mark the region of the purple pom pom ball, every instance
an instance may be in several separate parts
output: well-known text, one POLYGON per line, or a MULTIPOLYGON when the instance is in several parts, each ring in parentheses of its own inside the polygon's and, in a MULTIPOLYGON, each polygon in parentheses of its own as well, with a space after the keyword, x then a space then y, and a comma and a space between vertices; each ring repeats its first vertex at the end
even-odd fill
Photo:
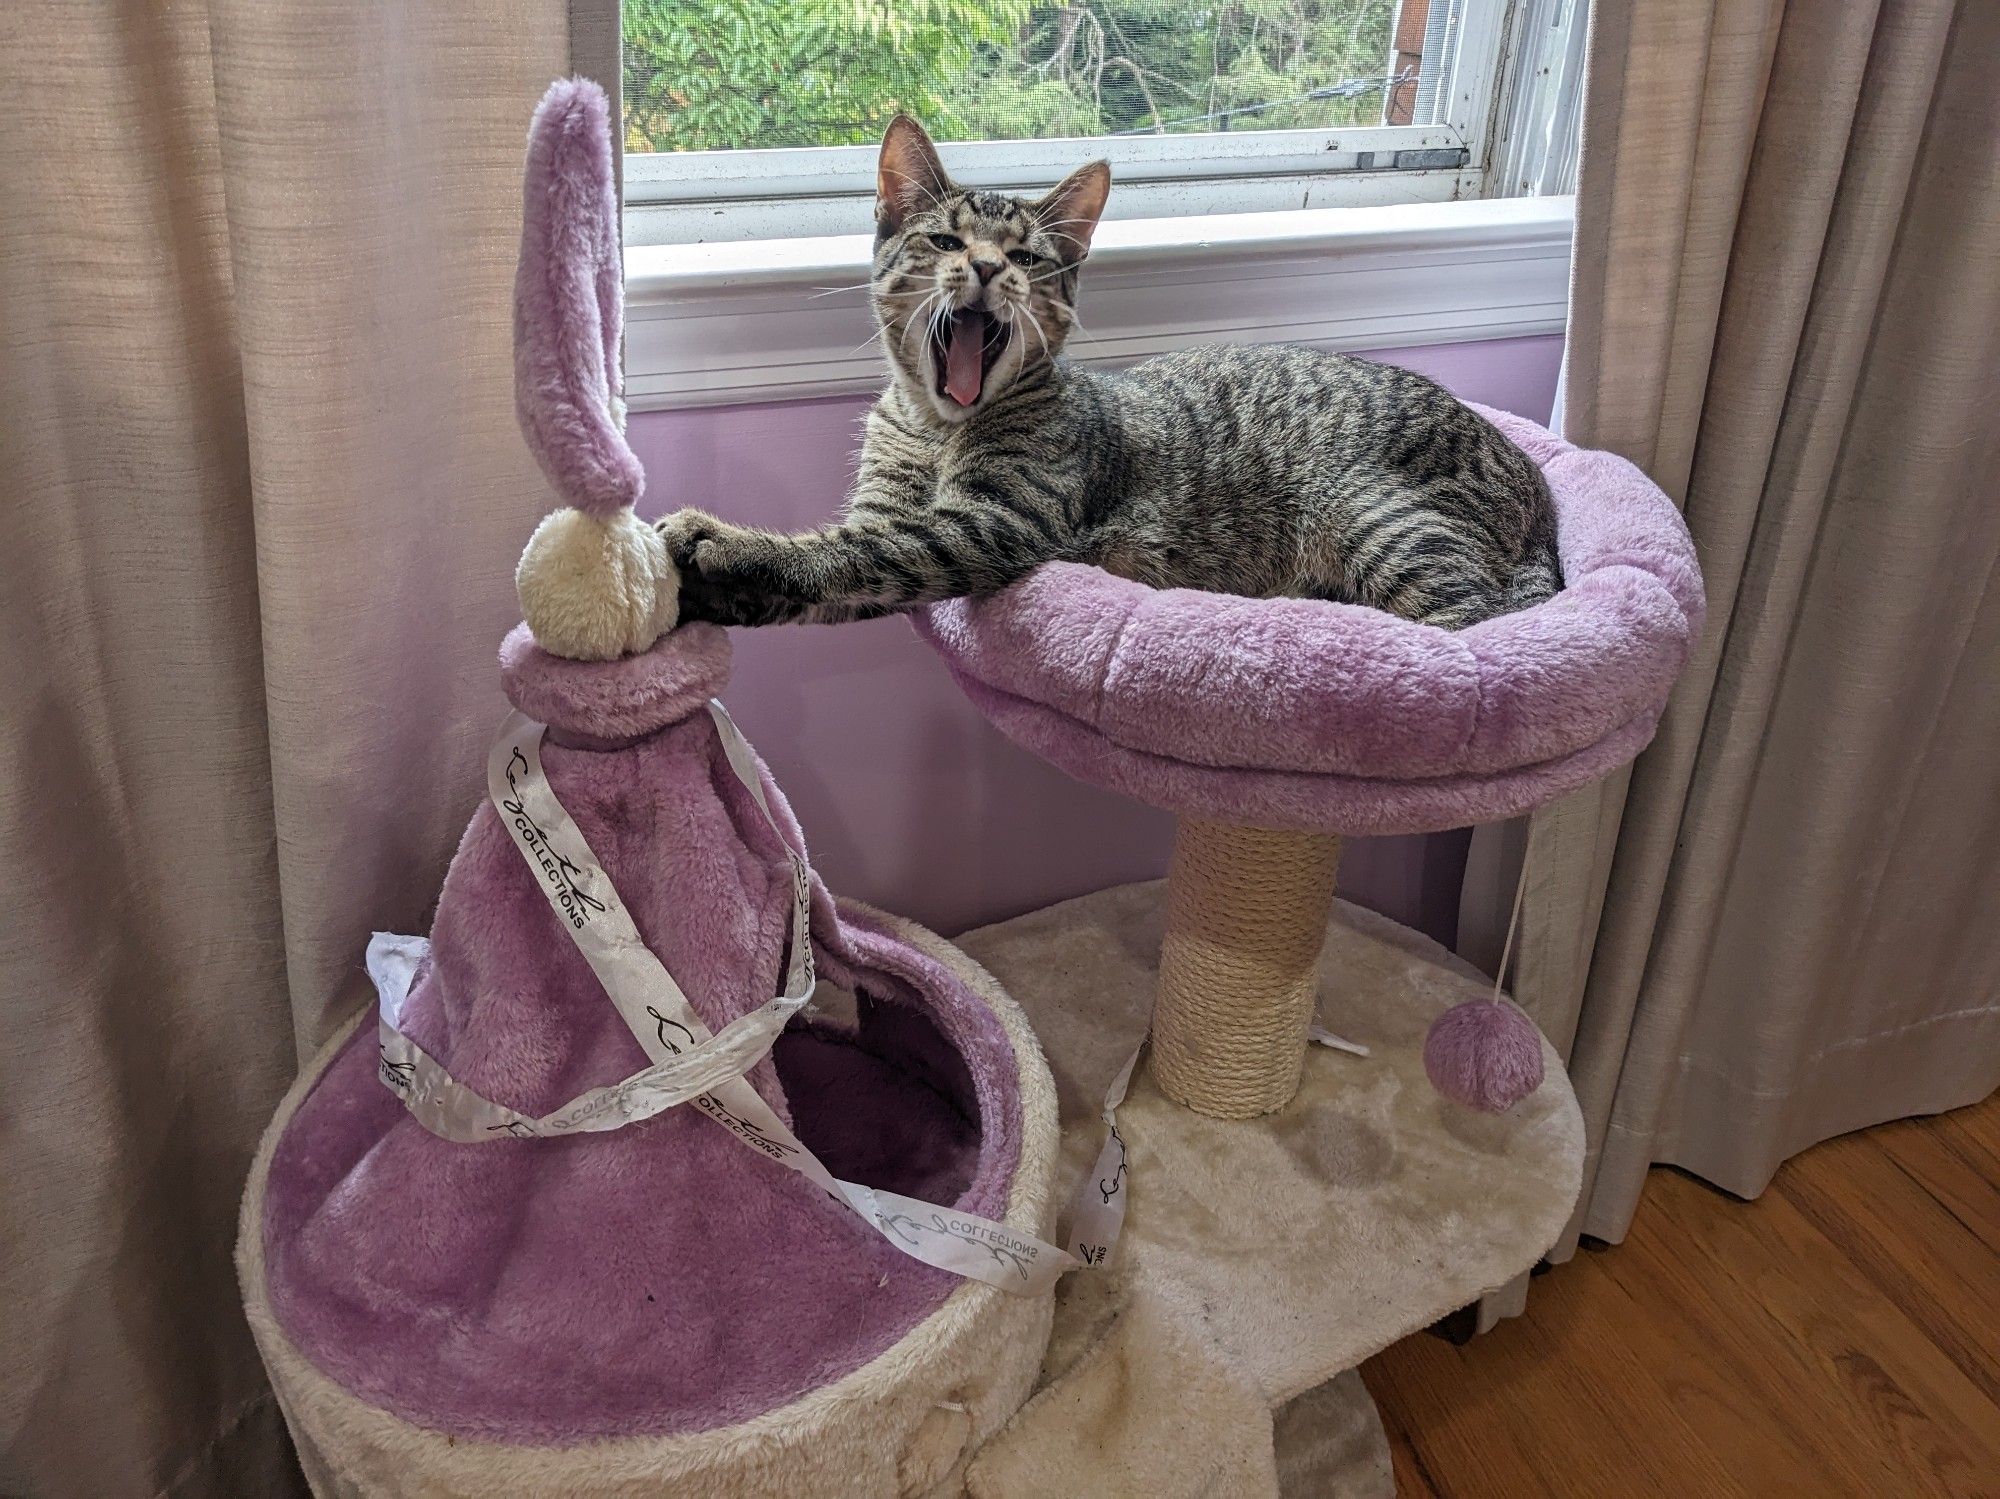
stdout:
POLYGON ((1513 1004, 1502 1001, 1477 1000, 1460 1003, 1436 1018, 1427 1035, 1423 1052, 1426 1071, 1437 1092, 1468 1107, 1491 1113, 1502 1113, 1539 1088, 1544 1074, 1542 1039, 1533 1022, 1513 1004))

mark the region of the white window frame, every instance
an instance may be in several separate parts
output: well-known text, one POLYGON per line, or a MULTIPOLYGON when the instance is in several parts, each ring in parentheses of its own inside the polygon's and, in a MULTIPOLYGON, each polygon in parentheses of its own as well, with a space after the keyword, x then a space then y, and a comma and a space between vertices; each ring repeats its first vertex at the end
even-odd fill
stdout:
MULTIPOLYGON (((1422 82, 1435 123, 1343 129, 1253 130, 944 144, 940 149, 955 178, 969 186, 1011 191, 1043 190, 1066 170, 1094 158, 1108 159, 1117 185, 1108 214, 1111 220, 1449 200, 1480 195, 1495 115, 1496 89, 1517 0, 1464 0, 1460 22, 1442 38, 1442 55, 1422 82)), ((876 147, 864 146, 626 154, 624 164, 627 244, 646 245, 855 234, 872 230, 876 147)))
MULTIPOLYGON (((1203 342, 1295 340, 1350 351, 1556 333, 1564 327, 1574 202, 1567 197, 1486 198, 1494 170, 1519 171, 1524 133, 1545 127, 1551 114, 1523 94, 1548 82, 1550 48, 1568 46, 1579 63, 1585 0, 1474 0, 1438 74, 1440 125, 941 145, 946 165, 962 182, 1004 189, 1045 187, 1067 167, 1101 154, 1114 161, 1113 199, 1085 270, 1082 312, 1091 336, 1071 340, 1071 357, 1110 364, 1203 342), (1422 152, 1449 152, 1453 165, 1426 165, 1422 152)), ((884 380, 865 289, 871 253, 875 147, 626 155, 626 399, 637 411, 874 392, 884 380)))

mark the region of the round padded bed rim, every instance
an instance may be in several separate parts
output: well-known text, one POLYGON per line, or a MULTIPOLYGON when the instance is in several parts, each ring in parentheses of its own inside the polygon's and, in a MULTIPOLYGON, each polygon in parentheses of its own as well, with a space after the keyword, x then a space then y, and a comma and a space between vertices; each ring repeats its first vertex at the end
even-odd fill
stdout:
MULTIPOLYGON (((1256 600, 1191 590, 1158 590, 1078 564, 1052 564, 989 600, 953 600, 919 616, 918 626, 984 708, 1008 706, 1018 728, 1046 715, 1058 739, 1093 738, 1134 758, 1124 764, 1234 774, 1338 778, 1357 795, 1365 786, 1396 791, 1425 781, 1439 782, 1428 803, 1492 776, 1524 784, 1573 760, 1597 762, 1599 745, 1631 744, 1636 726, 1655 719, 1701 625, 1704 603, 1699 567, 1673 502, 1632 464, 1610 453, 1580 451, 1526 420, 1499 412, 1483 413, 1545 469, 1557 511, 1567 587, 1554 600, 1453 633, 1371 609, 1311 599, 1256 600)), ((1121 764, 1121 755, 1044 746, 1036 736, 1025 740, 1052 759, 1121 764)), ((1159 803, 1173 794, 1119 787, 1159 803)))
POLYGON ((1586 784, 1633 758, 1652 739, 1661 709, 1645 711, 1576 753, 1490 775, 1403 780, 1281 771, 1249 772, 1196 765, 1123 747, 1047 706, 996 690, 953 669, 955 681, 992 724, 1071 776, 1167 811, 1265 827, 1360 837, 1437 832, 1519 816, 1586 784))

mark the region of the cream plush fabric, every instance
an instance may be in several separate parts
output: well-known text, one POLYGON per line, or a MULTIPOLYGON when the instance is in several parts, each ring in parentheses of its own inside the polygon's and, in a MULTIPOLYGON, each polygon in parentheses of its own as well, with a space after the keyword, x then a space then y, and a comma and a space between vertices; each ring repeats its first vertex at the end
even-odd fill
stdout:
MULTIPOLYGON (((1542 1087, 1505 1116, 1480 1115, 1438 1097, 1423 1074, 1422 1040, 1433 1017, 1483 988, 1474 972, 1423 937, 1345 902, 1337 906, 1321 961, 1322 990, 1347 1039, 1370 1047, 1367 1059, 1315 1047, 1298 1096, 1281 1112, 1243 1123, 1205 1118, 1165 1101, 1142 1069, 1118 1121, 1131 1155, 1127 1227, 1111 1269, 1064 1279, 1039 1392, 972 1463, 968 1480, 978 1499, 1058 1491, 1151 1499, 1248 1498, 1279 1493, 1271 1412, 1531 1267, 1560 1234, 1579 1187, 1584 1136, 1574 1097, 1552 1051, 1542 1087)), ((1065 1124, 1062 1180, 1086 1168, 1102 1132, 1095 1120, 1106 1082, 1145 1030, 1162 932, 1164 885, 1116 887, 968 934, 959 940, 1028 1011, 1053 1065, 1065 1124)), ((1380 1455, 1361 1429, 1346 1443, 1327 1437, 1328 1461, 1352 1468, 1346 1492, 1370 1493, 1365 1468, 1380 1455)), ((1283 1423, 1293 1437, 1317 1437, 1313 1421, 1298 1413, 1283 1423)), ((1331 1478, 1313 1493, 1343 1493, 1331 1478)))

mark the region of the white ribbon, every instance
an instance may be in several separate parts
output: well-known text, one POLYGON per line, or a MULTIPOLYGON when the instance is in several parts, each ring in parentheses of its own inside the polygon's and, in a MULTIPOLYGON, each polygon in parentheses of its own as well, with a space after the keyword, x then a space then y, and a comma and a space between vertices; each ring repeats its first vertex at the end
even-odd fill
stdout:
POLYGON ((1370 1057, 1370 1048, 1342 1037, 1328 1030, 1315 1019, 1309 1024, 1307 1038, 1310 1043, 1363 1058, 1370 1057))
POLYGON ((653 1065, 616 1084, 591 1090, 534 1119, 485 1098, 456 1080, 399 1029, 402 1007, 429 943, 423 939, 376 933, 368 950, 368 970, 377 985, 382 1079, 426 1129, 448 1140, 467 1143, 505 1135, 545 1137, 617 1128, 686 1101, 761 1154, 806 1177, 904 1253, 922 1262, 1020 1294, 1041 1294, 1067 1269, 1106 1264, 1122 1229, 1128 1176, 1125 1146, 1114 1120, 1138 1056, 1125 1062, 1102 1109, 1108 1137, 1073 1202, 1067 1249, 979 1215, 838 1179, 805 1147, 744 1078, 813 991, 809 871, 770 812, 753 753, 720 703, 708 704, 727 759, 791 861, 792 914, 784 993, 712 1033, 658 958, 646 947, 611 882, 547 781, 539 757, 544 728, 517 712, 509 715, 489 756, 488 790, 508 834, 539 878, 538 884, 653 1065))
MULTIPOLYGON (((708 1042, 688 1048, 613 1085, 590 1089, 544 1116, 530 1117, 484 1097, 455 1079, 399 1028, 402 1010, 417 969, 430 947, 427 939, 376 932, 366 952, 366 967, 377 988, 381 1078, 430 1132, 457 1143, 472 1143, 503 1133, 519 1137, 548 1137, 613 1129, 648 1118, 747 1071, 772 1047, 779 1029, 804 1000, 776 999, 734 1021, 708 1042)), ((658 1022, 666 1040, 668 1021, 658 1022)))

